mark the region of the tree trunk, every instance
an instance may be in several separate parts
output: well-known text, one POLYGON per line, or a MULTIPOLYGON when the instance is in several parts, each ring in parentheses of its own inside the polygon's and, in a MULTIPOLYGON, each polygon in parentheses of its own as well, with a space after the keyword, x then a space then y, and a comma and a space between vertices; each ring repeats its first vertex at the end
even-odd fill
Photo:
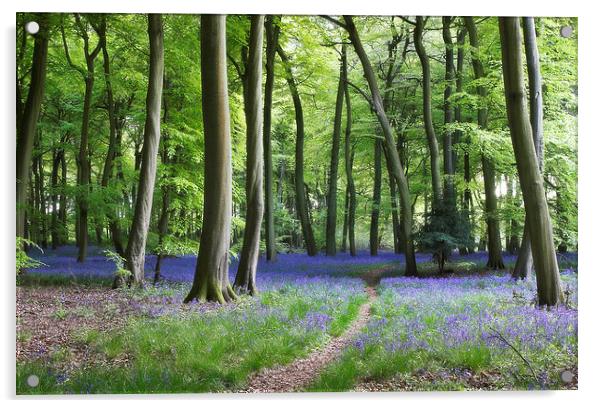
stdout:
POLYGON ((36 20, 39 24, 40 28, 35 38, 31 70, 31 77, 28 95, 20 119, 17 123, 16 174, 16 236, 25 237, 25 223, 29 184, 29 175, 32 156, 33 144, 37 129, 37 125, 44 94, 48 49, 48 19, 44 13, 36 14, 36 20))
POLYGON ((163 83, 164 63, 163 38, 162 18, 160 14, 148 14, 148 28, 150 55, 149 68, 149 78, 146 102, 146 116, 139 181, 137 190, 135 207, 126 254, 127 267, 132 274, 130 279, 137 286, 143 286, 144 280, 145 248, 151 215, 157 163, 157 156, 160 139, 161 103, 163 83))
MULTIPOLYGON (((342 114, 344 98, 345 82, 345 76, 343 62, 341 57, 340 75, 339 78, 335 108, 334 127, 331 153, 330 168, 328 184, 327 207, 326 242, 326 254, 330 256, 336 255, 336 231, 337 209, 337 190, 338 174, 339 156, 342 121, 342 114)), ((345 46, 343 43, 341 54, 345 53, 345 46)))
POLYGON ((194 279, 191 290, 184 301, 189 302, 195 299, 202 301, 214 301, 223 303, 237 298, 229 283, 228 266, 232 208, 232 178, 230 120, 226 52, 226 15, 201 15, 201 72, 203 123, 205 145, 203 225, 194 279))
POLYGON ((295 159, 295 196, 297 211, 308 255, 313 256, 317 255, 317 249, 313 232, 310 220, 308 204, 306 196, 304 177, 304 121, 301 101, 290 64, 289 60, 281 46, 277 44, 277 51, 284 65, 286 74, 286 78, 292 97, 295 110, 296 130, 295 159))
POLYGON ((263 165, 262 112, 262 51, 264 15, 252 15, 251 24, 247 65, 245 70, 246 92, 244 96, 246 127, 246 150, 247 154, 246 163, 246 209, 244 239, 237 273, 234 285, 236 290, 240 292, 255 295, 257 291, 255 280, 259 253, 262 219, 264 210, 263 191, 263 165))
POLYGON ((412 210, 409 190, 406 177, 397 151, 393 130, 387 117, 378 85, 372 66, 366 53, 352 18, 351 16, 344 16, 346 30, 362 65, 364 73, 370 89, 372 98, 372 103, 385 137, 385 156, 386 160, 390 161, 400 198, 400 205, 403 216, 401 220, 401 230, 406 260, 406 276, 413 276, 417 274, 413 237, 412 236, 412 210))
MULTIPOLYGON (((117 119, 115 109, 115 104, 112 86, 112 82, 109 57, 106 39, 106 16, 101 14, 99 26, 95 28, 101 46, 103 57, 103 66, 106 92, 107 96, 107 107, 109 122, 109 144, 102 172, 101 181, 101 187, 106 191, 113 173, 114 163, 117 156, 117 119)), ((125 252, 121 237, 121 231, 118 217, 110 207, 107 215, 111 237, 115 250, 121 257, 125 257, 125 252)), ((109 197, 104 196, 107 201, 109 197)))
MULTIPOLYGON (((534 21, 534 17, 524 17, 522 20, 523 24, 524 42, 528 76, 530 121, 532 131, 533 141, 538 162, 539 171, 543 174, 543 105, 542 82, 540 71, 539 55, 534 21)), ((530 237, 527 230, 527 223, 525 219, 524 227, 523 238, 515 267, 513 271, 513 277, 516 279, 524 279, 530 276, 532 271, 533 263, 530 247, 530 237)))
POLYGON ((433 126, 431 100, 432 96, 431 85, 430 64, 426 51, 422 42, 422 38, 424 27, 424 18, 417 15, 414 33, 414 43, 417 55, 419 56, 422 68, 423 107, 423 120, 430 154, 431 178, 433 193, 433 210, 441 208, 441 203, 443 195, 439 170, 439 154, 437 138, 433 126))
MULTIPOLYGON (((451 17, 443 17, 443 37, 445 45, 445 78, 446 84, 444 94, 444 125, 448 126, 454 121, 454 114, 452 105, 450 99, 452 92, 452 83, 454 79, 454 63, 453 42, 450 29, 451 23, 451 17)), ((443 146, 444 172, 444 204, 455 210, 456 204, 454 181, 453 177, 455 172, 454 166, 453 149, 453 132, 449 129, 445 129, 443 146)))
MULTIPOLYGON (((485 195, 485 205, 488 239, 488 258, 487 267, 494 269, 502 269, 505 267, 503 262, 498 213, 497 210, 497 197, 495 191, 495 166, 491 158, 482 154, 482 161, 485 195)), ((486 76, 485 75, 482 63, 475 52, 478 51, 479 45, 476 26, 472 17, 464 17, 464 21, 469 35, 470 44, 473 49, 471 53, 474 74, 476 81, 486 76)), ((478 123, 480 129, 487 129, 487 107, 481 107, 478 111, 478 123)), ((484 86, 477 86, 477 93, 483 103, 488 93, 484 86)))
POLYGON ((51 183, 51 206, 52 210, 51 219, 51 248, 54 250, 60 246, 60 240, 58 223, 59 221, 59 213, 58 191, 59 187, 58 182, 58 176, 60 163, 61 151, 62 147, 53 149, 52 158, 51 183))
POLYGON ((502 53, 502 61, 507 113, 513 147, 517 164, 521 188, 525 204, 526 216, 537 282, 538 302, 540 306, 553 306, 564 300, 560 284, 560 278, 554 246, 552 226, 546 199, 542 176, 539 169, 538 161, 526 104, 526 94, 524 85, 521 49, 521 36, 519 19, 515 17, 499 17, 499 23, 502 53))
POLYGON ((381 139, 376 137, 374 140, 374 170, 373 189, 371 213, 370 234, 369 238, 370 246, 370 256, 378 256, 378 245, 380 209, 381 201, 382 173, 382 144, 381 139))
POLYGON ((345 152, 345 167, 347 183, 348 200, 347 227, 350 256, 356 256, 355 229, 356 195, 355 185, 353 177, 353 172, 354 150, 351 139, 352 113, 351 101, 347 81, 347 59, 346 48, 343 48, 342 60, 344 77, 345 77, 344 86, 346 113, 345 142, 344 150, 345 152))
POLYGON ((279 27, 274 24, 274 16, 271 15, 266 18, 265 24, 266 42, 266 72, 265 95, 263 117, 264 122, 263 127, 264 159, 265 184, 264 188, 265 192, 265 229, 266 257, 267 261, 275 261, 276 257, 274 215, 273 180, 273 169, 271 135, 272 107, 272 97, 274 85, 274 64, 276 49, 276 45, 279 33, 279 27))

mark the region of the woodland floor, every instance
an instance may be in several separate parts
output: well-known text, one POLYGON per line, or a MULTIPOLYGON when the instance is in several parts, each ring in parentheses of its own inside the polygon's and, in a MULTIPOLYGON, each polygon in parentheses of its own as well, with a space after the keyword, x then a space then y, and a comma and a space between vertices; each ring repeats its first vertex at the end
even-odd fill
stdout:
MULTIPOLYGON (((454 274, 438 277, 428 255, 418 255, 422 278, 402 278, 403 257, 386 253, 374 258, 364 253, 354 259, 342 253, 331 259, 322 256, 311 258, 301 254, 282 254, 275 264, 259 261, 258 274, 259 297, 224 306, 213 304, 181 304, 194 271, 194 256, 166 259, 162 268, 164 280, 157 286, 139 290, 110 290, 112 266, 94 247, 90 259, 83 265, 75 263, 69 247, 38 257, 47 265, 20 279, 17 289, 16 317, 17 323, 17 394, 96 393, 240 392, 466 390, 533 389, 577 389, 577 254, 559 256, 569 303, 547 312, 533 307, 534 282, 514 283, 505 271, 486 271, 484 253, 453 258, 454 274), (31 373, 40 377, 40 385, 32 388, 26 384, 31 373), (562 371, 570 371, 573 376, 568 382, 560 379, 562 371), (518 348, 514 353, 505 341, 518 348)), ((155 264, 153 257, 146 258, 149 277, 155 264)), ((505 262, 510 266, 515 259, 508 255, 505 262)))

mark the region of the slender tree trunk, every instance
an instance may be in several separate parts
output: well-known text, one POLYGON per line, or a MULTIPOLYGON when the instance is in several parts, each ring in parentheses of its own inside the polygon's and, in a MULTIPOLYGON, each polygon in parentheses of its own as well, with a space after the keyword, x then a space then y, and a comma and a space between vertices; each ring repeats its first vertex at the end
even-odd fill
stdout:
POLYGON ((439 151, 437 139, 433 126, 431 100, 432 98, 431 84, 430 65, 428 57, 422 41, 422 37, 424 28, 424 18, 417 15, 414 33, 414 44, 422 66, 423 109, 423 120, 430 154, 431 178, 433 193, 433 210, 440 208, 443 195, 440 176, 439 155, 439 151))
MULTIPOLYGON (((537 157, 539 170, 543 174, 543 106, 542 83, 540 69, 539 55, 534 21, 534 17, 524 17, 522 20, 523 24, 524 42, 528 76, 529 95, 530 122, 532 130, 533 141, 537 157)), ((530 237, 528 231, 526 219, 525 219, 523 237, 519 253, 512 276, 516 279, 524 279, 530 277, 533 267, 533 261, 531 251, 530 237)))
MULTIPOLYGON (((117 119, 115 109, 115 104, 112 86, 112 82, 109 57, 106 38, 106 16, 101 14, 100 23, 95 29, 99 38, 103 56, 103 67, 107 100, 107 107, 109 122, 109 144, 102 172, 101 181, 101 187, 105 190, 108 188, 109 182, 113 174, 114 165, 117 154, 117 119)), ((109 222, 109 227, 114 248, 121 257, 125 257, 125 252, 121 236, 121 230, 118 217, 110 208, 107 214, 109 222)))
POLYGON ((286 74, 286 78, 291 94, 295 109, 296 131, 295 158, 295 196, 297 211, 302 230, 307 252, 309 256, 314 256, 318 253, 311 224, 304 180, 304 121, 301 101, 295 81, 289 59, 280 45, 277 43, 277 51, 283 63, 286 74))
POLYGON ((48 49, 48 37, 49 29, 47 16, 42 13, 35 16, 40 28, 37 35, 36 33, 32 60, 31 77, 28 95, 20 119, 17 123, 16 188, 16 236, 25 237, 25 224, 29 185, 29 177, 34 139, 37 131, 37 124, 43 99, 46 72, 48 49))
POLYGON ((52 158, 51 183, 51 204, 52 208, 51 221, 51 249, 57 249, 60 245, 60 240, 58 223, 59 219, 59 215, 58 188, 59 190, 58 177, 60 164, 61 151, 62 147, 53 149, 52 158))
MULTIPOLYGON (((337 192, 338 172, 342 119, 343 104, 344 100, 345 76, 343 62, 341 57, 341 63, 335 110, 333 138, 331 153, 330 168, 328 184, 327 207, 326 242, 326 254, 330 256, 336 255, 336 231, 337 209, 337 192)), ((346 52, 342 49, 341 54, 346 52)), ((343 43, 342 48, 346 48, 343 43)))
POLYGON ((149 68, 149 78, 146 102, 146 116, 140 173, 134 213, 126 254, 127 267, 132 274, 131 279, 136 286, 142 286, 144 282, 145 249, 152 209, 157 162, 157 156, 161 133, 160 129, 161 117, 161 103, 163 83, 164 63, 162 16, 158 14, 148 14, 148 28, 150 55, 149 68))
MULTIPOLYGON (((452 92, 452 86, 454 78, 454 62, 453 43, 450 26, 451 26, 451 17, 443 17, 443 37, 445 45, 445 78, 446 84, 444 94, 444 125, 448 126, 454 121, 454 111, 450 99, 452 92)), ((445 129, 443 148, 444 152, 443 156, 444 160, 444 199, 445 205, 455 209, 456 205, 455 189, 453 176, 455 172, 454 166, 453 149, 453 132, 449 129, 445 129)))
MULTIPOLYGON (((349 190, 348 185, 346 185, 345 192, 344 215, 342 235, 341 244, 341 252, 346 252, 347 250, 348 223, 349 219, 349 190)), ((345 162, 345 171, 347 168, 347 162, 345 162)))
POLYGON ((246 92, 244 99, 246 124, 246 149, 247 153, 246 172, 246 211, 244 237, 240 260, 234 285, 237 291, 253 295, 257 293, 255 278, 259 253, 262 219, 264 210, 263 191, 263 162, 262 115, 262 52, 264 15, 252 15, 251 21, 248 62, 245 70, 246 92))
POLYGON ((351 100, 347 83, 347 58, 346 49, 344 47, 342 57, 343 67, 343 71, 345 78, 345 85, 344 90, 346 111, 345 144, 344 148, 345 152, 345 160, 348 197, 347 229, 349 241, 349 250, 351 256, 356 256, 355 227, 356 199, 356 194, 355 185, 353 177, 353 172, 354 150, 351 139, 352 113, 351 100))
POLYGON ((62 150, 61 155, 61 193, 59 202, 60 206, 59 213, 59 218, 61 227, 60 242, 62 245, 68 242, 67 215, 67 166, 65 154, 65 150, 62 150))
POLYGON ((270 15, 266 17, 265 25, 266 41, 266 71, 265 94, 263 117, 264 122, 263 127, 263 131, 265 175, 265 229, 266 257, 267 261, 275 261, 276 255, 274 217, 273 180, 273 166, 271 136, 272 106, 272 97, 274 85, 274 63, 276 51, 276 45, 279 33, 279 27, 274 24, 274 16, 270 15))
MULTIPOLYGON (((161 264, 165 254, 164 245, 165 236, 168 234, 169 215, 171 198, 171 190, 165 179, 161 187, 162 196, 160 213, 158 223, 158 249, 156 256, 153 284, 157 284, 161 277, 161 264)), ((170 163, 169 152, 169 134, 164 130, 164 134, 162 137, 162 148, 161 158, 163 165, 167 167, 170 163)), ((164 77, 163 114, 163 124, 166 125, 168 120, 169 106, 165 93, 165 89, 169 87, 168 83, 164 77)), ((164 174, 164 179, 171 177, 167 168, 164 174)))
POLYGON ((401 222, 402 241, 404 246, 406 261, 406 276, 413 276, 417 274, 417 271, 412 233, 412 210, 409 189, 404 171, 396 147, 395 139, 392 128, 385 112, 382 99, 376 78, 372 66, 366 53, 352 18, 351 16, 344 16, 346 30, 362 65, 365 76, 371 92, 373 108, 380 123, 385 137, 385 154, 386 160, 390 161, 400 197, 400 205, 403 216, 401 222))
MULTIPOLYGON (((505 267, 503 261, 499 222, 497 207, 497 197, 495 191, 495 165, 491 158, 485 155, 481 155, 482 162, 485 193, 485 205, 487 226, 488 242, 488 258, 487 267, 494 269, 502 269, 505 267)), ((482 63, 476 54, 479 48, 479 44, 476 26, 472 17, 464 17, 464 22, 469 35, 470 44, 473 49, 471 55, 475 79, 478 80, 486 76, 485 75, 482 63)), ((478 109, 478 123, 480 129, 487 129, 487 108, 483 107, 478 109)), ((484 102, 487 92, 484 86, 477 86, 477 92, 480 99, 484 102)))
POLYGON ((47 235, 47 223, 46 204, 45 181, 45 177, 43 163, 43 155, 41 152, 37 161, 39 182, 38 193, 38 212, 40 219, 40 246, 44 249, 46 249, 48 245, 47 235))
POLYGON ((500 17, 499 22, 507 113, 510 130, 526 212, 526 218, 537 281, 538 301, 540 306, 553 306, 564 300, 562 293, 553 237, 552 225, 546 199, 542 176, 540 172, 535 146, 533 140, 532 129, 527 108, 522 63, 520 20, 515 17, 500 17))
POLYGON ((382 177, 382 141, 378 138, 374 138, 374 170, 373 189, 371 214, 370 233, 369 242, 370 240, 370 252, 371 256, 376 256, 378 253, 378 245, 380 209, 381 201, 382 177))
POLYGON ((213 301, 224 303, 237 298, 229 283, 228 266, 232 208, 232 179, 230 119, 226 54, 226 15, 201 15, 201 72, 203 123, 205 144, 203 226, 193 285, 184 301, 189 302, 195 299, 202 301, 213 301))

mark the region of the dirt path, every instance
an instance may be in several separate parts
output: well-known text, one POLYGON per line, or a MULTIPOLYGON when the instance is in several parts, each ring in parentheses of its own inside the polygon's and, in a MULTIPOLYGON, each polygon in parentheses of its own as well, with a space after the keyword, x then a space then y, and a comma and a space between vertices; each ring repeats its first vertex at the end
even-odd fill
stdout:
POLYGON ((381 277, 390 268, 379 268, 365 273, 362 277, 367 285, 365 290, 370 299, 360 309, 357 318, 345 332, 340 336, 332 339, 326 346, 315 351, 305 358, 296 360, 285 366, 279 366, 265 369, 253 375, 249 380, 247 387, 240 392, 253 393, 282 393, 298 391, 309 385, 326 365, 337 359, 346 348, 366 325, 370 317, 370 308, 377 295, 375 287, 379 282, 381 277))

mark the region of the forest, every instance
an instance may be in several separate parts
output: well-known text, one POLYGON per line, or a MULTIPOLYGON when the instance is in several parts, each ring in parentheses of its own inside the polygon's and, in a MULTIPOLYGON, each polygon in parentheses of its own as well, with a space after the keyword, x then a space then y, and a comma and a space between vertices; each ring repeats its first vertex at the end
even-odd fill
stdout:
POLYGON ((16 13, 16 327, 17 394, 249 392, 516 390, 577 388, 578 237, 577 224, 577 17, 356 16, 16 13))

